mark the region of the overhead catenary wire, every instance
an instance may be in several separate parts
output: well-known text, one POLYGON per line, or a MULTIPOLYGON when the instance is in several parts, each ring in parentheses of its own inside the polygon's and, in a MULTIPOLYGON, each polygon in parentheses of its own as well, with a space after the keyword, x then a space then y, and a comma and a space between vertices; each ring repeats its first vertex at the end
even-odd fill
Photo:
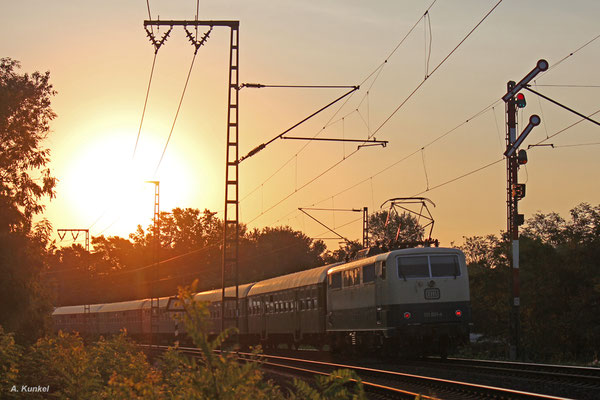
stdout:
MULTIPOLYGON (((538 146, 542 144, 552 138, 555 137, 571 128, 586 120, 582 117, 581 119, 575 122, 560 130, 544 139, 533 145, 534 146, 538 146)), ((599 109, 594 112, 588 115, 587 117, 591 117, 596 115, 596 114, 600 113, 600 109, 599 109)))
MULTIPOLYGON (((422 146, 382 169, 368 177, 334 194, 333 197, 336 197, 370 180, 396 166, 422 151, 424 149, 432 145, 447 136, 456 131, 463 126, 483 115, 501 101, 496 99, 494 102, 484 108, 454 127, 448 130, 422 146)), ((311 205, 313 206, 325 202, 332 196, 328 196, 328 197, 316 202, 311 205)))
MULTIPOLYGON (((359 83, 359 86, 363 86, 371 77, 375 76, 369 87, 367 88, 365 96, 363 96, 359 103, 357 108, 361 106, 365 98, 379 77, 384 67, 396 52, 415 29, 424 17, 426 13, 428 13, 438 0, 434 0, 404 36, 391 51, 383 61, 359 83)), ((294 153, 296 154, 285 162, 260 184, 253 189, 241 199, 240 203, 249 197, 275 176, 300 153, 310 145, 310 142, 306 142, 299 150, 294 153)), ((355 110, 352 111, 338 120, 332 121, 335 117, 345 106, 348 103, 352 96, 351 94, 346 100, 334 113, 324 125, 315 135, 315 138, 327 128, 327 127, 340 121, 344 118, 357 111, 355 110)))
POLYGON ((155 177, 157 173, 164 158, 167 148, 169 144, 175 127, 186 92, 197 54, 197 50, 193 56, 182 92, 175 115, 171 128, 161 155, 154 172, 155 177))
POLYGON ((574 55, 595 41, 600 38, 600 34, 599 34, 575 50, 571 52, 566 56, 561 59, 549 67, 547 71, 546 70, 544 74, 555 68, 566 60, 574 55))
POLYGON ((374 130, 371 136, 373 136, 379 132, 392 118, 412 97, 424 84, 454 53, 471 35, 491 14, 502 2, 504 0, 499 0, 483 17, 467 34, 437 65, 426 78, 421 81, 417 86, 400 104, 379 126, 378 128, 374 130))
MULTIPOLYGON (((490 15, 502 2, 504 0, 499 0, 466 35, 444 58, 432 71, 429 77, 431 77, 456 51, 490 15)), ((369 139, 372 137, 388 123, 391 119, 424 84, 429 79, 427 78, 422 81, 382 123, 373 133, 369 135, 369 139)), ((306 187, 321 177, 358 152, 358 149, 345 156, 347 157, 335 163, 304 184, 298 190, 306 187)), ((297 192, 296 191, 289 194, 275 203, 265 211, 258 215, 247 223, 251 223, 289 198, 297 192)))
MULTIPOLYGON (((403 158, 398 162, 387 167, 375 174, 352 185, 334 195, 334 197, 342 194, 360 185, 368 180, 371 180, 371 186, 373 177, 377 176, 395 165, 409 158, 419 152, 419 150, 417 150, 403 158)), ((581 50, 599 38, 600 38, 600 35, 598 35, 564 57, 558 62, 552 66, 549 70, 544 72, 544 74, 581 50)), ((550 136, 546 133, 547 138, 539 142, 533 146, 538 146, 549 139, 556 136, 583 121, 583 119, 573 124, 572 124, 550 136)), ((426 147, 449 134, 462 125, 462 124, 435 139, 424 147, 426 147)), ((493 107, 500 101, 496 101, 489 106, 485 108, 473 117, 471 119, 487 111, 489 107, 493 107)), ((312 203, 313 206, 321 203, 330 197, 326 197, 328 198, 312 203)), ((596 87, 593 85, 580 85, 579 87, 596 87)), ((599 110, 587 116, 589 117, 593 116, 600 112, 599 110)), ((295 211, 293 211, 285 215, 288 216, 295 211)), ((438 186, 428 189, 433 190, 438 186)), ((451 181, 453 181, 461 178, 457 178, 451 181)), ((588 145, 595 145, 591 143, 588 145)), ((281 221, 279 219, 275 222, 281 221)), ((543 86, 542 84, 537 86, 543 86)), ((483 167, 487 169, 487 166, 483 167)), ((468 119, 465 123, 469 121, 468 119)), ((494 116, 496 118, 495 113, 494 116)), ((470 175, 468 174, 464 176, 470 175)))
POLYGON ((600 145, 600 142, 593 142, 591 143, 583 143, 575 144, 557 145, 553 145, 554 148, 561 148, 576 147, 593 146, 600 145))
POLYGON ((142 114, 138 131, 132 155, 132 159, 136 158, 135 157, 141 134, 144 119, 148 101, 151 85, 155 67, 158 52, 155 52, 153 56, 152 66, 151 68, 149 80, 147 87, 146 94, 143 107, 142 114))

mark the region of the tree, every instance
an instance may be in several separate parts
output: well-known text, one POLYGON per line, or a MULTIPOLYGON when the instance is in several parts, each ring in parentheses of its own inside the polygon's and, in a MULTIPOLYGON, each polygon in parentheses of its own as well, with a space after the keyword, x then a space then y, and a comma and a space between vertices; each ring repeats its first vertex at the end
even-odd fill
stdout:
POLYGON ((418 222, 417 218, 406 212, 401 214, 393 213, 388 217, 390 211, 384 210, 375 213, 369 216, 369 231, 372 242, 378 241, 382 244, 387 244, 392 242, 396 242, 396 237, 399 227, 400 231, 397 240, 401 242, 414 242, 422 240, 424 235, 424 229, 418 222))
POLYGON ((45 197, 53 198, 56 181, 46 166, 49 161, 49 149, 43 147, 42 142, 48 135, 50 122, 55 116, 50 106, 50 99, 55 93, 49 81, 49 73, 18 74, 19 62, 8 58, 0 58, 0 304, 0 324, 8 330, 18 332, 16 340, 33 339, 42 332, 47 324, 47 316, 51 308, 40 282, 39 275, 44 266, 46 251, 51 227, 48 221, 43 220, 33 227, 33 217, 44 210, 42 202, 45 197))
POLYGON ((42 142, 47 136, 50 129, 49 122, 56 117, 50 106, 50 99, 55 93, 49 81, 49 72, 43 73, 35 72, 30 75, 26 73, 21 75, 17 71, 20 67, 18 61, 3 57, 0 61, 0 155, 0 210, 0 228, 28 232, 31 227, 32 216, 42 212, 44 208, 40 201, 46 196, 53 198, 56 180, 45 167, 49 161, 50 149, 42 147, 42 142), (32 173, 40 175, 33 178, 32 173))
POLYGON ((240 257, 240 262, 243 280, 248 282, 259 280, 316 267, 323 264, 321 256, 325 249, 324 242, 319 240, 314 241, 306 235, 287 226, 273 228, 265 227, 260 231, 256 229, 248 234, 244 240, 240 257))
MULTIPOLYGON (((528 358, 543 361, 558 362, 566 360, 590 362, 600 347, 600 279, 598 273, 598 261, 600 257, 600 207, 582 203, 571 209, 569 221, 555 213, 537 213, 527 220, 520 238, 520 248, 521 346, 528 358)), ((512 276, 509 262, 511 254, 508 238, 505 233, 502 238, 494 235, 466 238, 465 244, 460 247, 465 253, 468 263, 474 326, 474 332, 482 333, 496 343, 508 343, 508 317, 510 309, 512 276)))

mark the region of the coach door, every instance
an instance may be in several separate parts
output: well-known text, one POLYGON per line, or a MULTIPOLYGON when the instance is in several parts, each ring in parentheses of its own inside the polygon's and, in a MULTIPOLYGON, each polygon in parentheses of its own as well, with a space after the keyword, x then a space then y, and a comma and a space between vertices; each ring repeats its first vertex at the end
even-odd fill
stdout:
POLYGON ((260 324, 259 322, 260 335, 261 339, 266 339, 267 335, 266 333, 267 321, 267 315, 268 307, 267 303, 268 297, 265 295, 263 295, 259 297, 260 301, 260 324))
POLYGON ((384 283, 386 279, 387 271, 386 260, 376 262, 375 267, 376 278, 375 279, 375 288, 374 292, 375 300, 375 310, 376 326, 385 326, 385 313, 383 309, 383 302, 384 296, 383 289, 385 285, 384 283))
POLYGON ((294 340, 297 341, 301 340, 301 334, 302 336, 301 327, 301 321, 299 307, 300 300, 299 297, 299 290, 293 290, 293 322, 294 336, 294 340))

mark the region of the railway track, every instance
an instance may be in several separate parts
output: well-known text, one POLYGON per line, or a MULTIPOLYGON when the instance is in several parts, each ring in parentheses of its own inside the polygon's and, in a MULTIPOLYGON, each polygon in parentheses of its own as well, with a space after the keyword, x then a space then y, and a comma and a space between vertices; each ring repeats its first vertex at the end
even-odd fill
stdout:
MULTIPOLYGON (((515 362, 501 361, 481 360, 457 358, 450 358, 443 361, 443 365, 453 368, 465 368, 491 371, 497 374, 505 374, 512 375, 517 374, 528 377, 555 381, 557 380, 563 383, 572 383, 595 386, 600 390, 600 368, 546 364, 515 362)), ((438 359, 432 359, 438 365, 442 362, 438 359)))
MULTIPOLYGON (((354 370, 361 379, 370 399, 414 399, 418 394, 423 399, 446 399, 450 400, 469 399, 567 399, 580 397, 557 396, 476 383, 430 376, 426 373, 417 374, 350 364, 344 364, 327 361, 318 361, 280 355, 264 354, 261 358, 263 369, 269 374, 283 375, 289 379, 291 377, 310 378, 315 375, 331 375, 335 370, 343 368, 354 370)), ((238 352, 237 357, 243 361, 256 361, 254 354, 238 352)), ((179 350, 192 356, 199 352, 195 348, 183 347, 179 350)), ((438 365, 442 363, 433 363, 438 365)))

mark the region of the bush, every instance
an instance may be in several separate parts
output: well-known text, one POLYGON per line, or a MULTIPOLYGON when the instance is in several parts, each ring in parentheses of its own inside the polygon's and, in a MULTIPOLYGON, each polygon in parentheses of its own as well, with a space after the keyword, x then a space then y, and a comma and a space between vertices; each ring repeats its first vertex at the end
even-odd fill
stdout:
POLYGON ((332 376, 317 378, 314 387, 301 380, 294 380, 294 391, 285 396, 279 387, 271 381, 266 380, 261 370, 260 348, 253 350, 254 362, 238 362, 234 353, 214 351, 222 347, 229 335, 236 333, 234 329, 227 330, 214 339, 209 338, 206 324, 208 312, 207 304, 194 301, 190 288, 180 290, 179 297, 186 312, 181 319, 188 333, 199 351, 199 357, 189 357, 180 352, 177 347, 169 349, 158 361, 157 366, 153 367, 145 356, 127 336, 125 331, 109 339, 102 338, 97 342, 87 346, 79 335, 60 332, 55 336, 40 339, 26 351, 16 344, 12 334, 6 334, 0 326, 0 385, 3 391, 0 397, 19 397, 22 385, 49 387, 49 393, 27 393, 27 398, 114 399, 179 399, 234 400, 309 399, 314 400, 365 399, 362 383, 353 371, 339 370, 332 376), (17 392, 9 392, 13 386, 17 386, 17 392))

